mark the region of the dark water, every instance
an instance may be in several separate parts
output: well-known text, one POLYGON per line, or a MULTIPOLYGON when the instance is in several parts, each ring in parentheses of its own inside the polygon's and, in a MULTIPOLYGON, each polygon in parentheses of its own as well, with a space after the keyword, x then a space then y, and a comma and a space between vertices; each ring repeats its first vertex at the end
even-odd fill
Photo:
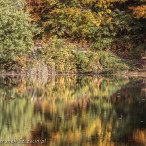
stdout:
POLYGON ((20 145, 25 143, 27 145, 37 145, 66 146, 76 146, 80 145, 89 146, 135 146, 133 145, 142 146, 146 146, 146 92, 146 79, 143 78, 139 79, 119 77, 87 76, 58 76, 54 77, 35 78, 9 77, 0 77, 0 144, 3 145, 7 142, 7 145, 20 145))

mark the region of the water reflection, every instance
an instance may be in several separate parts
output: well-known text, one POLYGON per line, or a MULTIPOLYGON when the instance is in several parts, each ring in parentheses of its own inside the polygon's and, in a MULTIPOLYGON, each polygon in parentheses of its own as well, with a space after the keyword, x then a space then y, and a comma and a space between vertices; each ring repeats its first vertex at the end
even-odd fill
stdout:
POLYGON ((32 145, 29 140, 37 140, 35 145, 41 145, 41 143, 48 145, 85 145, 89 146, 94 145, 104 146, 109 145, 145 145, 146 141, 146 120, 145 116, 146 104, 145 88, 146 86, 145 79, 141 79, 137 80, 135 79, 111 77, 81 76, 55 76, 57 77, 39 78, 28 78, 30 79, 19 77, 0 77, 0 112, 1 110, 0 119, 0 134, 1 140, 11 140, 15 139, 17 143, 20 142, 20 138, 30 145, 32 145))

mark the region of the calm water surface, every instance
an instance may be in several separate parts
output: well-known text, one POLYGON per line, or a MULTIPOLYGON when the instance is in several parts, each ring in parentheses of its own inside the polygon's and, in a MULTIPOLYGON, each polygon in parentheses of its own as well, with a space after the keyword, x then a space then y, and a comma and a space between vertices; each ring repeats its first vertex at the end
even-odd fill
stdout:
POLYGON ((146 146, 146 92, 146 78, 137 79, 120 77, 88 76, 62 76, 38 78, 10 77, 6 76, 4 77, 0 77, 0 145, 8 144, 6 145, 21 145, 21 144, 38 146, 36 145, 65 146, 76 146, 80 145, 89 146, 146 146))

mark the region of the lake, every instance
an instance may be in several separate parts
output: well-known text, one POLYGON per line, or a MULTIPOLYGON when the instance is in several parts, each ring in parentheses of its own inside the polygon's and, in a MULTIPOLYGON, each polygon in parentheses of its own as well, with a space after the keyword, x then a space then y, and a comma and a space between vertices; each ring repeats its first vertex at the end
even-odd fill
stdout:
POLYGON ((0 144, 15 145, 25 144, 26 145, 39 145, 64 146, 76 146, 80 145, 89 146, 136 146, 146 146, 146 118, 145 114, 146 110, 146 78, 141 78, 109 76, 77 76, 73 75, 71 76, 59 76, 37 77, 5 76, 0 76, 0 144))

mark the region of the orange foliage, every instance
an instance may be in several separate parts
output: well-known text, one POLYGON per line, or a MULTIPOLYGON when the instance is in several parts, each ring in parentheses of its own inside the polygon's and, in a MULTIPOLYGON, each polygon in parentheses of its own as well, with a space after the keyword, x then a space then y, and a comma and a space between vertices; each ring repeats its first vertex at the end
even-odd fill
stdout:
MULTIPOLYGON (((145 20, 146 16, 146 5, 144 4, 141 5, 136 7, 129 7, 130 10, 131 8, 134 12, 135 15, 136 13, 136 18, 141 19, 139 18, 144 18, 145 20)), ((146 0, 143 1, 146 2, 146 0)))
POLYGON ((133 134, 133 140, 144 145, 145 146, 146 146, 146 130, 138 130, 140 129, 136 130, 133 134))

